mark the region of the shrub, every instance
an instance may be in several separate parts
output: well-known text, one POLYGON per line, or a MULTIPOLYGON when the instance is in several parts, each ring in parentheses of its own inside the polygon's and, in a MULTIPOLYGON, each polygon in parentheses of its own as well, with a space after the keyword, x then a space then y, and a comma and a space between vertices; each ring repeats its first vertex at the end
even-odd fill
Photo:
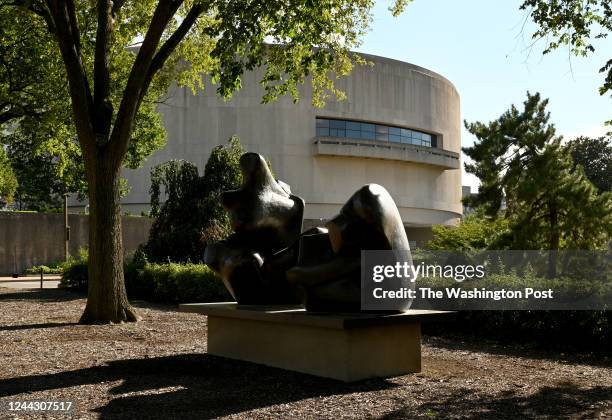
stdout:
POLYGON ((189 263, 183 264, 170 263, 166 264, 148 264, 139 272, 139 284, 148 288, 149 298, 154 301, 172 303, 176 303, 226 301, 231 299, 222 282, 211 269, 205 265, 189 263))
POLYGON ((134 299, 149 299, 153 291, 153 285, 145 283, 140 273, 148 263, 146 254, 139 248, 134 255, 124 266, 124 276, 127 295, 134 299))
MULTIPOLYGON (((486 311, 462 310, 460 304, 455 321, 429 324, 424 325, 424 333, 435 335, 443 335, 492 339, 502 341, 510 341, 536 345, 542 347, 569 347, 575 349, 585 349, 596 352, 610 352, 612 348, 612 310, 490 310, 486 311)), ((489 290, 519 290, 527 286, 536 289, 546 289, 550 287, 555 290, 555 296, 561 300, 589 296, 598 300, 602 308, 608 308, 612 300, 612 286, 611 282, 589 281, 584 279, 568 278, 549 279, 537 277, 528 278, 511 274, 492 274, 481 280, 458 283, 451 279, 431 279, 430 285, 434 288, 455 287, 470 289, 483 287, 489 290)))
POLYGON ((62 264, 62 274, 59 286, 71 288, 82 291, 87 290, 88 270, 88 251, 80 248, 78 257, 70 257, 68 261, 62 264))
POLYGON ((62 268, 65 262, 54 262, 47 265, 36 265, 26 269, 24 271, 25 274, 33 275, 34 274, 40 274, 42 268, 43 274, 62 274, 62 268))
POLYGON ((463 251, 483 249, 502 249, 508 234, 508 222, 501 218, 493 219, 485 217, 480 210, 469 215, 456 226, 445 226, 437 225, 432 227, 433 235, 433 239, 427 243, 426 247, 432 250, 455 251, 463 251))

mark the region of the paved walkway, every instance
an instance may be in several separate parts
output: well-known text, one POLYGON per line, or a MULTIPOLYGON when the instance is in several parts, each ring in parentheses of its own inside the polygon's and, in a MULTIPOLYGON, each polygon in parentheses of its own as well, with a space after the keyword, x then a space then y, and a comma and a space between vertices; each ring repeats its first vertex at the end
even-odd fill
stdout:
MULTIPOLYGON (((21 289, 25 289, 40 288, 40 276, 24 276, 26 275, 15 278, 8 276, 0 276, 0 287, 21 289)), ((59 284, 60 276, 58 275, 45 275, 43 285, 44 288, 57 288, 59 284)))

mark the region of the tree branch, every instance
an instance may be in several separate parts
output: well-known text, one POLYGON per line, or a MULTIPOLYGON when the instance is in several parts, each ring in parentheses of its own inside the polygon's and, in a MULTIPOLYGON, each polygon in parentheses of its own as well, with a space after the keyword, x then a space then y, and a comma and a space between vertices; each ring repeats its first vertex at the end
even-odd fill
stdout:
POLYGON ((78 32, 74 32, 71 23, 69 8, 65 0, 46 0, 48 8, 56 25, 56 32, 55 34, 66 69, 75 123, 80 143, 85 155, 88 155, 90 150, 94 147, 93 138, 93 127, 91 121, 93 102, 90 88, 78 48, 79 43, 74 39, 74 35, 78 36, 78 32))
POLYGON ((81 51, 80 40, 80 33, 78 27, 78 22, 75 9, 74 0, 66 0, 66 4, 72 36, 76 50, 80 56, 81 51))
POLYGON ((138 101, 141 102, 144 97, 149 86, 153 78, 158 71, 163 68, 164 64, 182 40, 193 26, 205 8, 202 3, 196 3, 191 8, 182 22, 172 35, 166 40, 155 55, 150 66, 145 79, 145 86, 138 101))
POLYGON ((110 40, 114 25, 110 15, 111 13, 111 0, 98 0, 97 5, 97 26, 94 65, 94 99, 95 115, 93 119, 94 130, 99 142, 108 140, 108 136, 110 129, 113 109, 110 98, 110 64, 109 60, 110 48, 110 40))
POLYGON ((151 23, 139 50, 129 76, 117 114, 111 136, 110 145, 114 167, 119 168, 126 153, 132 130, 135 117, 140 103, 140 99, 143 95, 143 89, 146 93, 145 81, 164 30, 184 0, 160 0, 154 12, 151 23))
POLYGON ((18 112, 13 111, 11 107, 9 110, 0 112, 0 126, 16 118, 18 118, 23 116, 23 114, 18 112))

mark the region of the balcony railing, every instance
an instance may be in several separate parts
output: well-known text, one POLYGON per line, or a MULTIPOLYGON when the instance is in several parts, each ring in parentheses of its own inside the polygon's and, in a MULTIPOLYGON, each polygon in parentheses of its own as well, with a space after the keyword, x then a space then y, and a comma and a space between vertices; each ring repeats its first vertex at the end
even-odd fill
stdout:
POLYGON ((314 151, 315 155, 328 156, 340 156, 381 159, 409 162, 431 165, 443 168, 445 170, 460 169, 460 155, 454 152, 432 147, 427 147, 408 144, 347 138, 331 137, 316 137, 314 141, 314 151))

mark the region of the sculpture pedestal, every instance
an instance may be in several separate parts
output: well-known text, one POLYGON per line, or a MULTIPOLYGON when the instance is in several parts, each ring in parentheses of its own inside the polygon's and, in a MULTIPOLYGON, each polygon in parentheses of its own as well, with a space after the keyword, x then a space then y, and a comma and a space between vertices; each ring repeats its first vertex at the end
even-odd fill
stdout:
POLYGON ((300 307, 278 307, 244 306, 233 303, 211 303, 207 304, 180 304, 180 311, 206 314, 208 318, 208 354, 257 363, 279 368, 350 382, 373 377, 388 377, 421 371, 421 346, 420 323, 425 320, 431 320, 452 313, 441 311, 413 310, 397 314, 322 314, 308 313, 300 307))

